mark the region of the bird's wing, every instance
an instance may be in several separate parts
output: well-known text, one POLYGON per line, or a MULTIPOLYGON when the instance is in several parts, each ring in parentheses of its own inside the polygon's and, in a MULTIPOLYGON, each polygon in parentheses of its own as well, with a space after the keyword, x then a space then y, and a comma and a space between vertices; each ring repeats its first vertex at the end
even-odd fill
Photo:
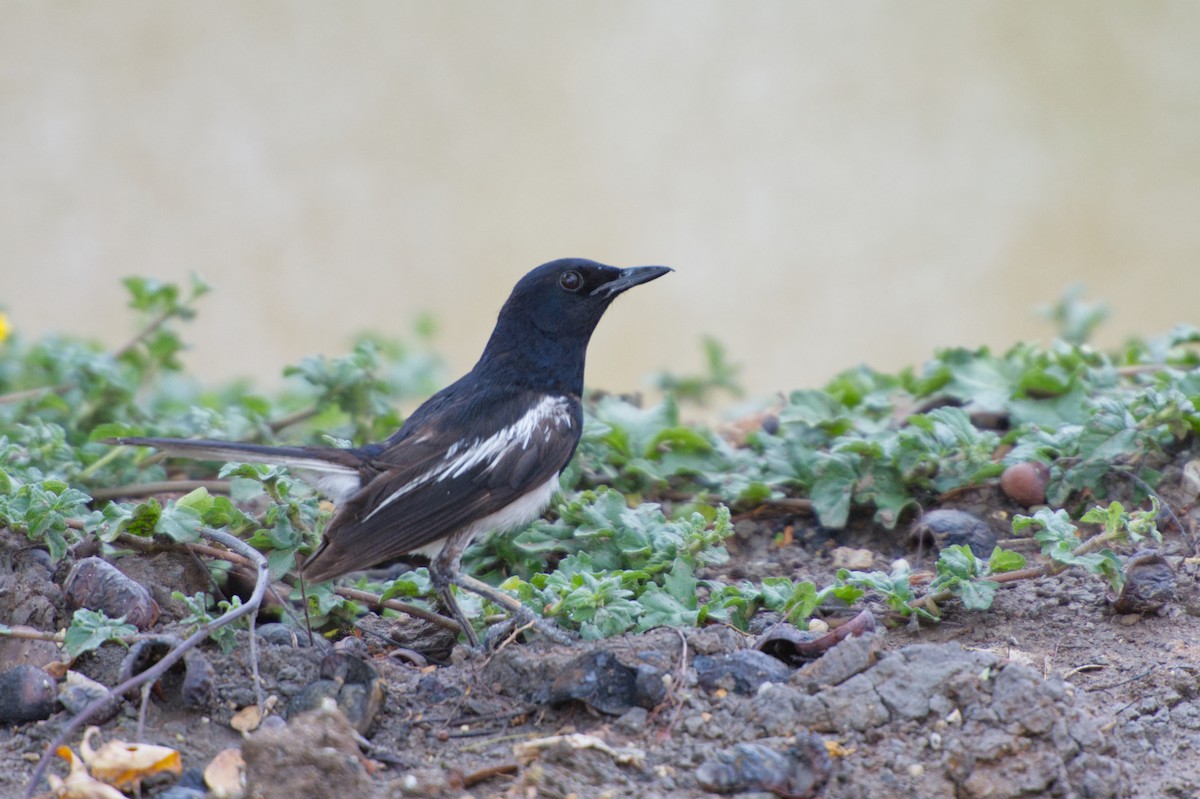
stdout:
POLYGON ((508 392, 465 400, 478 407, 427 416, 418 425, 406 424, 410 432, 381 452, 374 464, 383 471, 340 507, 327 529, 321 546, 305 565, 305 575, 317 581, 382 563, 434 543, 504 509, 547 484, 566 466, 579 440, 581 417, 577 398, 540 396, 527 392, 508 392), (438 426, 437 419, 454 419, 457 429, 452 431, 438 426))

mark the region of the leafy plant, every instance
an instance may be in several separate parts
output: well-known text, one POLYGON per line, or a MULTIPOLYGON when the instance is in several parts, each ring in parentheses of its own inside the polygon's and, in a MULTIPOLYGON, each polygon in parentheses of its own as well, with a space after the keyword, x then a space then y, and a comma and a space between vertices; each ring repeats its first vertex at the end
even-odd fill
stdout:
MULTIPOLYGON (((763 608, 799 624, 828 604, 874 597, 903 617, 936 618, 939 603, 957 597, 968 609, 986 609, 1000 584, 1023 574, 1081 567, 1119 585, 1122 568, 1112 548, 1156 534, 1152 491, 1170 457, 1200 434, 1200 330, 1183 325, 1158 338, 1130 341, 1116 353, 1097 352, 1084 343, 1104 314, 1070 293, 1051 312, 1064 337, 1046 346, 1021 343, 1004 352, 959 348, 942 350, 920 367, 889 375, 864 366, 844 371, 821 388, 792 391, 756 427, 734 438, 682 418, 680 403, 709 401, 720 392, 738 395, 737 370, 716 340, 704 342, 705 368, 698 376, 659 375, 660 400, 645 404, 616 396, 589 397, 582 442, 561 481, 563 494, 544 521, 476 543, 464 557, 465 569, 510 591, 529 607, 591 637, 664 625, 727 623, 745 630, 763 608), (1016 520, 1044 549, 1042 565, 1022 566, 1021 556, 999 549, 985 560, 960 547, 942 550, 932 583, 923 591, 902 562, 888 573, 843 571, 828 586, 781 577, 726 583, 712 578, 732 529, 730 512, 815 513, 818 524, 831 530, 866 522, 888 530, 953 491, 991 481, 1007 465, 1031 460, 1049 465, 1048 508, 1016 520), (1152 510, 1127 512, 1118 502, 1077 515, 1111 493, 1152 502, 1152 510), (1080 524, 1102 525, 1102 533, 1083 541, 1080 524)), ((427 351, 434 330, 421 320, 410 342, 363 336, 343 355, 306 359, 288 369, 285 390, 265 397, 241 382, 204 390, 180 371, 181 330, 209 289, 197 278, 185 287, 136 277, 125 283, 139 328, 125 345, 111 350, 62 335, 28 343, 17 330, 0 335, 0 523, 28 537, 58 560, 86 535, 117 547, 125 536, 164 536, 184 546, 195 543, 204 529, 237 535, 266 554, 273 579, 283 577, 316 544, 332 508, 286 469, 256 465, 175 463, 147 450, 109 447, 102 439, 124 435, 168 435, 330 444, 378 440, 401 422, 397 404, 428 395, 442 383, 439 361, 427 351), (134 499, 147 482, 178 499, 134 499), (190 481, 217 477, 218 489, 190 481)), ((308 587, 309 612, 318 625, 348 624, 366 605, 325 583, 308 587)), ((427 571, 418 570, 380 584, 361 577, 358 589, 421 606, 435 607, 427 571)), ((119 623, 82 616, 72 640, 98 641, 119 623)), ((473 619, 501 610, 465 593, 459 601, 473 619)), ((208 608, 195 596, 194 621, 203 625, 208 608)))
POLYGON ((71 624, 66 629, 62 645, 65 652, 70 658, 74 659, 87 652, 97 649, 110 640, 125 645, 125 640, 137 633, 135 625, 124 623, 124 616, 113 619, 108 617, 103 611, 80 608, 74 611, 71 624))
MULTIPOLYGON (((191 625, 193 629, 199 629, 212 624, 216 617, 208 611, 213 599, 208 593, 200 592, 191 597, 177 591, 172 593, 172 598, 185 604, 190 613, 179 621, 186 625, 191 625)), ((208 635, 221 649, 223 653, 228 654, 237 647, 235 626, 229 624, 211 628, 208 635)), ((220 600, 215 603, 220 612, 219 615, 241 606, 241 599, 235 595, 231 600, 220 600)))

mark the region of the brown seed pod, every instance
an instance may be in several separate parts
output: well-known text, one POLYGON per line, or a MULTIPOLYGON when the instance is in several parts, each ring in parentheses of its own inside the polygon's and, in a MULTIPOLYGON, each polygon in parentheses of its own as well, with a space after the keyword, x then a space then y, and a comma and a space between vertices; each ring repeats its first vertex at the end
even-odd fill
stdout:
POLYGON ((145 588, 99 557, 90 557, 79 561, 73 566, 64 583, 64 590, 68 606, 72 609, 85 608, 92 610, 100 610, 112 618, 123 617, 142 631, 154 625, 159 616, 160 608, 145 588))
POLYGON ((1026 507, 1043 504, 1046 500, 1046 488, 1050 475, 1050 467, 1039 461, 1027 461, 1007 467, 1000 477, 1000 488, 1012 500, 1026 507))

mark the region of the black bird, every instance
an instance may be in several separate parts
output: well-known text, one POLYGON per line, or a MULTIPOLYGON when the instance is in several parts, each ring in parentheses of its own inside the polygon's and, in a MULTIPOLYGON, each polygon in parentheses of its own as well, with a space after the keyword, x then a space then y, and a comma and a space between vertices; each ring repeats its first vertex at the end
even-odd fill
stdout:
MULTIPOLYGON (((618 294, 672 271, 669 267, 649 266, 621 269, 582 259, 560 259, 540 266, 523 276, 504 305, 481 358, 469 373, 428 399, 385 441, 356 448, 278 447, 225 441, 134 437, 110 439, 115 444, 154 447, 166 453, 193 458, 283 464, 308 474, 318 488, 338 505, 319 546, 302 567, 305 577, 314 581, 327 580, 417 552, 430 558, 430 574, 443 605, 458 621, 472 646, 479 641, 454 599, 450 584, 472 591, 508 609, 519 622, 536 621, 532 613, 508 594, 460 572, 461 555, 477 534, 522 526, 542 514, 559 485, 558 479, 580 440, 583 417, 581 401, 586 348, 598 321, 618 294)), ((562 634, 549 625, 539 624, 544 633, 561 638, 562 634)))

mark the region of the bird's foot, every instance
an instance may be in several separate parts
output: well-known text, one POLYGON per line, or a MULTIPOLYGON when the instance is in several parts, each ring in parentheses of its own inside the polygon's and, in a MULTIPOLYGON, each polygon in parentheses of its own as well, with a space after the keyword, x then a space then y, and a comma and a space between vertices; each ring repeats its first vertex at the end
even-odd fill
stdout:
POLYGON ((552 620, 537 615, 531 610, 522 606, 522 611, 517 611, 505 621, 489 626, 485 633, 484 647, 488 650, 496 650, 512 637, 529 630, 533 630, 550 641, 563 645, 571 645, 575 639, 552 620))

